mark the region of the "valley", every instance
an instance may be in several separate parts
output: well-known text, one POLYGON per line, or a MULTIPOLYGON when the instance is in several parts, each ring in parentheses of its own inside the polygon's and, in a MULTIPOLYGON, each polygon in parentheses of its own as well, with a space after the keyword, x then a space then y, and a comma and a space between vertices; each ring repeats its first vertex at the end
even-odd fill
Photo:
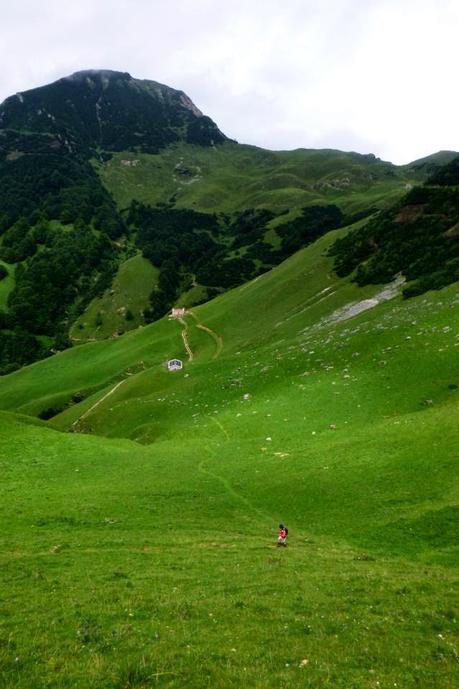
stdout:
POLYGON ((9 595, 3 601, 1 658, 4 686, 160 686, 349 687, 399 686, 454 689, 457 675, 457 536, 458 376, 457 335, 459 298, 456 285, 403 302, 399 295, 345 321, 329 316, 362 297, 371 299, 378 287, 361 287, 333 276, 327 251, 333 232, 261 277, 194 309, 185 318, 193 361, 187 361, 180 322, 166 318, 115 339, 80 345, 1 379, 2 464, 4 478, 2 568, 9 595), (275 547, 277 523, 282 520, 290 526, 289 547, 281 552, 275 547), (163 364, 174 355, 184 360, 183 372, 168 373, 163 364), (45 423, 33 417, 51 406, 58 412, 45 423), (223 339, 223 349, 218 347, 204 326, 223 339))
POLYGON ((0 263, 5 269, 0 285, 0 687, 22 689, 230 689, 456 689, 459 669, 459 311, 458 270, 459 156, 446 150, 405 166, 396 166, 371 156, 330 150, 269 151, 233 142, 180 91, 121 72, 89 70, 7 99, 0 107, 0 263), (277 548, 278 524, 289 526, 288 547, 277 548), (183 363, 179 370, 167 370, 173 358, 183 363), (184 307, 173 319, 170 308, 184 307))

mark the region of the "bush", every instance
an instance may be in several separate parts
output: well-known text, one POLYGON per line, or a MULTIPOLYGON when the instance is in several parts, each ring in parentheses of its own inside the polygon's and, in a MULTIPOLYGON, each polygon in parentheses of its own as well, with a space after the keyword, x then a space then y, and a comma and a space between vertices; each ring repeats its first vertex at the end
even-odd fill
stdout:
POLYGON ((64 411, 65 407, 61 406, 57 406, 53 407, 50 407, 45 409, 40 412, 39 411, 38 417, 43 420, 49 420, 63 411, 64 411))

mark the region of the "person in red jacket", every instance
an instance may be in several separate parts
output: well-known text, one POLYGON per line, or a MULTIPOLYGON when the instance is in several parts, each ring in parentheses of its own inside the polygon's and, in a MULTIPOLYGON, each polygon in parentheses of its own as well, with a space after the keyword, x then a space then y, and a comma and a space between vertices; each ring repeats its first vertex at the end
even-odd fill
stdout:
POLYGON ((284 548, 287 544, 288 528, 287 528, 282 524, 280 524, 279 527, 278 541, 277 544, 279 546, 284 546, 284 548))

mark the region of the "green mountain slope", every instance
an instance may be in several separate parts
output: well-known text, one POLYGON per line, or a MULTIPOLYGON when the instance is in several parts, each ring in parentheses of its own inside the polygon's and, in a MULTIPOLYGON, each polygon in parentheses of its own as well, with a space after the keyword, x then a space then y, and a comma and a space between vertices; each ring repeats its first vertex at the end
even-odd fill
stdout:
POLYGON ((149 305, 149 297, 157 282, 157 270, 150 262, 138 254, 121 263, 118 272, 108 290, 100 297, 96 297, 81 316, 74 323, 69 334, 73 343, 83 342, 92 339, 104 339, 121 334, 127 330, 133 329, 144 323, 144 311, 149 305))
POLYGON ((213 122, 199 111, 185 94, 155 82, 135 80, 129 74, 107 71, 79 72, 49 85, 9 97, 0 108, 0 258, 19 267, 16 271, 16 281, 7 303, 7 315, 2 317, 2 331, 0 337, 0 368, 3 372, 16 368, 23 363, 47 355, 51 349, 68 346, 68 332, 72 323, 94 298, 101 296, 110 285, 120 265, 129 255, 124 241, 125 227, 112 199, 89 163, 92 158, 102 159, 117 150, 138 150, 156 152, 175 141, 185 141, 203 146, 212 146, 227 139, 213 122))
MULTIPOLYGON (((337 233, 329 233, 323 238, 259 278, 193 310, 186 318, 187 335, 194 357, 190 365, 203 387, 214 369, 222 369, 221 377, 233 378, 225 368, 242 349, 246 351, 244 367, 250 370, 251 350, 258 350, 261 342, 266 349, 262 357, 269 359, 268 372, 273 365, 274 353, 283 344, 284 356, 279 351, 279 360, 296 361, 292 368, 296 376, 304 372, 312 361, 326 361, 325 355, 287 356, 288 349, 302 351, 310 339, 318 341, 309 349, 316 351, 320 341, 336 343, 336 356, 343 360, 344 369, 350 355, 340 356, 340 343, 354 340, 357 353, 360 339, 366 342, 365 349, 373 351, 373 336, 384 341, 384 318, 393 311, 394 327, 390 339, 409 338, 398 343, 401 370, 405 369, 412 354, 412 325, 402 325, 408 314, 425 311, 424 319, 432 318, 421 299, 410 304, 386 299, 397 294, 401 285, 388 292, 379 286, 368 286, 362 289, 332 274, 332 259, 325 254, 337 233), (354 322, 369 322, 368 332, 349 337, 349 318, 354 322), (199 325, 207 326, 217 338, 202 329, 199 325), (377 304, 380 299, 381 303, 376 310, 365 310, 377 304)), ((112 407, 115 400, 133 398, 137 405, 136 386, 140 388, 148 403, 145 413, 157 425, 156 411, 164 407, 155 385, 178 387, 185 396, 180 406, 187 407, 186 391, 195 389, 193 382, 180 375, 175 378, 164 370, 164 361, 175 356, 186 356, 181 334, 185 326, 176 320, 163 320, 117 339, 75 348, 3 378, 0 390, 0 403, 3 408, 35 413, 52 406, 72 403, 72 395, 94 393, 83 402, 81 410, 85 410, 119 382, 124 383, 105 406, 112 407)), ((449 297, 436 316, 447 330, 444 335, 445 341, 454 337, 454 329, 446 320, 453 309, 449 297)), ((63 417, 73 420, 80 415, 80 406, 73 404, 63 417)), ((422 397, 422 384, 413 370, 413 394, 422 397)), ((140 427, 147 423, 141 408, 132 413, 140 427)), ((265 364, 260 363, 249 378, 259 378, 258 387, 266 376, 259 374, 265 364)), ((117 432, 122 434, 123 420, 114 415, 112 423, 117 432)), ((442 296, 429 295, 429 303, 442 303, 442 296)), ((383 377, 388 375, 384 365, 374 367, 383 377)), ((234 386, 231 396, 238 399, 240 384, 234 386)), ((127 435, 134 433, 131 421, 126 420, 127 435)), ((431 366, 429 349, 426 354, 426 367, 431 366)), ((448 347, 444 357, 453 356, 455 352, 448 347)), ((104 412, 103 404, 95 413, 96 418, 104 412)), ((432 388, 425 388, 426 399, 431 396, 432 388)), ((104 433, 105 416, 98 429, 104 433)), ((186 411, 187 425, 194 422, 186 411)), ((267 385, 272 385, 271 376, 266 375, 267 385)), ((451 360, 444 368, 454 368, 451 360)), ((436 347, 435 336, 432 341, 433 352, 436 347)), ((417 352, 419 368, 422 354, 417 352)), ((125 416, 123 404, 118 409, 125 416)), ((308 375, 302 384, 310 383, 308 375)))
POLYGON ((374 685, 454 689, 457 675, 457 564, 459 366, 457 357, 458 293, 455 285, 405 301, 400 295, 401 285, 360 287, 333 274, 329 245, 347 229, 329 233, 267 273, 187 313, 182 322, 164 319, 115 339, 78 346, 1 378, 0 446, 5 492, 0 508, 2 528, 2 590, 9 590, 1 636, 11 641, 0 646, 5 685, 14 681, 27 689, 44 684, 111 686, 148 686, 152 681, 171 687, 228 686, 367 688, 374 685), (290 544, 286 550, 274 548, 279 521, 288 524, 290 544), (168 373, 163 363, 172 355, 184 358, 183 372, 168 373), (54 415, 46 423, 16 413, 54 415))
MULTIPOLYGON (((213 318, 218 317, 215 328, 225 340, 225 350, 237 351, 241 344, 259 338, 261 331, 263 338, 281 338, 278 322, 291 312, 300 312, 300 322, 303 327, 305 316, 311 322, 355 299, 372 294, 376 289, 361 290, 347 281, 334 278, 331 273, 332 261, 324 254, 335 233, 330 234, 266 274, 212 301, 209 305, 192 309, 199 319, 201 313, 212 306, 213 318)), ((105 384, 120 380, 125 369, 142 363, 149 368, 154 362, 161 372, 164 360, 185 353, 180 333, 184 326, 179 322, 165 318, 156 323, 116 339, 71 349, 2 379, 0 391, 0 404, 7 404, 10 409, 39 411, 44 405, 39 399, 42 392, 48 401, 53 393, 62 398, 81 391, 87 382, 105 384), (45 377, 47 384, 43 387, 42 382, 45 377)), ((192 335, 204 350, 202 356, 210 360, 215 351, 215 344, 211 337, 195 328, 192 320, 188 319, 192 335)))
POLYGON ((379 160, 373 156, 329 150, 268 151, 254 147, 227 142, 220 146, 208 149, 182 144, 171 146, 156 155, 138 154, 116 154, 108 161, 96 164, 96 168, 104 183, 114 196, 120 208, 126 208, 133 198, 152 205, 173 198, 177 206, 208 212, 220 211, 231 212, 248 208, 269 208, 273 210, 295 209, 313 203, 338 203, 347 212, 354 212, 389 201, 392 195, 402 194, 407 183, 413 179, 412 172, 379 160))
POLYGON ((184 93, 153 81, 134 79, 127 73, 104 70, 88 70, 76 73, 46 86, 17 94, 8 98, 0 106, 0 124, 7 137, 16 132, 28 132, 57 139, 70 151, 77 153, 84 151, 105 151, 138 149, 152 152, 156 152, 167 144, 182 140, 203 145, 212 145, 227 139, 210 119, 202 114, 184 93))
POLYGON ((439 168, 450 163, 453 159, 457 157, 457 152, 451 151, 445 151, 443 150, 412 162, 405 167, 413 172, 419 174, 422 178, 429 177, 435 173, 439 168))
POLYGON ((11 265, 16 279, 2 284, 3 306, 0 321, 0 371, 5 373, 75 343, 112 336, 162 317, 176 302, 193 306, 265 272, 328 231, 392 207, 407 190, 451 158, 450 152, 441 152, 410 166, 398 167, 371 156, 330 150, 273 152, 233 143, 181 92, 151 81, 134 79, 128 73, 96 70, 77 73, 46 86, 9 97, 0 107, 0 259, 11 265), (129 260, 139 250, 151 264, 149 270, 139 261, 139 298, 119 286, 133 270, 129 260))
POLYGON ((421 294, 429 289, 436 289, 459 280, 459 155, 450 162, 441 168, 421 187, 414 188, 397 204, 374 218, 363 228, 358 229, 336 242, 331 251, 335 258, 335 267, 339 275, 346 275, 356 270, 355 278, 358 284, 378 283, 392 279, 401 272, 410 283, 403 293, 407 296, 421 294))
POLYGON ((10 99, 0 109, 0 254, 9 274, 0 283, 1 322, 0 353, 4 371, 38 358, 59 346, 65 350, 0 377, 0 592, 0 686, 117 689, 231 687, 335 689, 456 689, 458 656, 459 372, 458 356, 459 294, 453 277, 435 280, 438 269, 449 270, 456 254, 458 160, 445 151, 401 169, 368 156, 330 151, 271 152, 230 142, 180 92, 118 73, 92 71, 10 99), (181 319, 159 318, 176 299, 190 304, 181 319), (288 548, 276 548, 277 526, 281 521, 290 528, 288 548), (424 282, 403 297, 404 277, 424 282), (183 370, 169 373, 167 360, 179 357, 183 370))

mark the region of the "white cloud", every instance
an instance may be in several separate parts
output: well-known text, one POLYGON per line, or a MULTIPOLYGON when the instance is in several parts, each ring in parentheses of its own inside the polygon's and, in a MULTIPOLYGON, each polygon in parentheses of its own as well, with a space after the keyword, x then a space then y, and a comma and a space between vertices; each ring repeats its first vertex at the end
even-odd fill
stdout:
POLYGON ((459 99, 456 87, 456 46, 459 29, 459 4, 454 0, 236 0, 229 3, 212 0, 80 0, 76 2, 18 0, 2 10, 0 57, 2 68, 0 100, 14 92, 41 85, 79 69, 106 67, 130 72, 134 76, 154 79, 186 91, 201 109, 212 117, 230 137, 271 148, 331 147, 371 152, 396 162, 405 162, 443 148, 459 150, 459 129, 456 123, 459 99))

